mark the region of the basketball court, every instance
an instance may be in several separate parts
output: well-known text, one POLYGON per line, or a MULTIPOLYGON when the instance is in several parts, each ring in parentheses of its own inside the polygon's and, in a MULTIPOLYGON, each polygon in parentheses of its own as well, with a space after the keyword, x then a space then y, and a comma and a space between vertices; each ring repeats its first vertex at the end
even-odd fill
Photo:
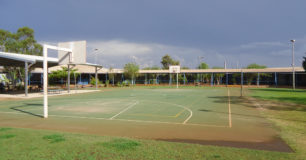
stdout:
POLYGON ((43 119, 43 102, 41 98, 35 98, 30 100, 4 101, 0 103, 0 125, 5 126, 57 130, 82 133, 102 135, 121 136, 146 139, 151 139, 206 144, 211 144, 262 149, 282 151, 291 150, 278 136, 272 125, 264 118, 260 114, 260 110, 255 105, 242 102, 239 97, 239 89, 215 88, 185 88, 181 89, 171 88, 116 88, 103 91, 71 95, 66 95, 49 97, 49 119, 43 119))

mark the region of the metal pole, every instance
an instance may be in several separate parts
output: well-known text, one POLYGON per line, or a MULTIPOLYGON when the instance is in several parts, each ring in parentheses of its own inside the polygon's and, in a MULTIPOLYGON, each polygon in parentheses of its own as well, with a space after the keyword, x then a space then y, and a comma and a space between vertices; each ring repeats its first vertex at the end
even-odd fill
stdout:
POLYGON ((96 91, 98 88, 98 78, 97 71, 97 67, 95 67, 95 83, 96 91))
POLYGON ((185 80, 186 82, 186 76, 184 72, 184 85, 186 84, 185 80))
POLYGON ((68 93, 70 93, 70 65, 68 63, 68 70, 67 83, 68 89, 68 93))
POLYGON ((294 46, 295 40, 291 40, 292 44, 292 79, 293 81, 292 82, 293 90, 295 90, 295 69, 294 66, 295 68, 294 57, 294 50, 295 44, 294 46))
POLYGON ((241 98, 243 95, 243 73, 241 68, 241 89, 240 94, 241 92, 241 98))
POLYGON ((226 74, 226 85, 228 88, 228 71, 226 74))
POLYGON ((75 92, 77 89, 77 85, 75 73, 74 71, 74 80, 75 88, 75 92))
POLYGON ((177 82, 177 89, 178 87, 178 74, 177 72, 177 78, 176 76, 177 80, 176 78, 177 82))
POLYGON ((48 84, 48 71, 47 54, 47 48, 44 44, 43 49, 43 85, 44 101, 44 118, 48 118, 48 88, 47 90, 48 84))
POLYGON ((211 86, 215 85, 214 84, 213 80, 214 78, 214 74, 212 72, 211 77, 211 86))
POLYGON ((25 62, 25 81, 24 79, 25 85, 25 96, 28 96, 28 62, 25 62))
POLYGON ((114 86, 114 79, 115 75, 113 73, 112 82, 112 86, 114 86))
POLYGON ((83 85, 81 76, 83 75, 80 73, 80 80, 79 81, 81 85, 83 85))
POLYGON ((257 87, 259 87, 259 85, 260 75, 258 71, 257 80, 257 87))
POLYGON ((170 72, 169 77, 169 87, 172 83, 172 77, 170 72))
POLYGON ((275 71, 275 87, 277 87, 277 73, 275 71))

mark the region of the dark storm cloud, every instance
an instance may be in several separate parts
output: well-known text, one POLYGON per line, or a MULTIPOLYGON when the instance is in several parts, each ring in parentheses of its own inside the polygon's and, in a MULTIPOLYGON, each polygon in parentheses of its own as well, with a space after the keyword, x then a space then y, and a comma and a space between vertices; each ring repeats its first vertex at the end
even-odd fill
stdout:
POLYGON ((27 26, 35 29, 37 40, 55 42, 73 40, 87 40, 91 42, 100 42, 105 46, 94 46, 90 43, 91 47, 110 48, 107 44, 112 45, 114 43, 106 43, 117 41, 121 48, 125 46, 130 56, 107 58, 107 53, 101 54, 101 63, 119 66, 129 61, 131 56, 138 51, 138 47, 134 48, 128 45, 136 45, 149 48, 151 50, 146 52, 146 57, 140 57, 142 64, 157 59, 151 64, 158 64, 161 55, 167 53, 182 60, 183 64, 193 68, 198 56, 204 56, 206 61, 212 65, 222 65, 224 57, 233 63, 240 61, 244 66, 254 61, 270 66, 287 66, 290 58, 290 48, 288 41, 292 38, 301 39, 297 44, 297 56, 301 57, 304 53, 305 40, 306 16, 306 1, 266 0, 249 1, 241 0, 224 1, 182 0, 156 0, 152 1, 140 0, 124 0, 110 1, 92 0, 88 1, 82 0, 54 0, 50 1, 32 0, 0 0, 0 28, 15 31, 20 27, 27 26), (164 50, 155 48, 162 45, 164 50), (281 64, 274 60, 279 60, 281 64))

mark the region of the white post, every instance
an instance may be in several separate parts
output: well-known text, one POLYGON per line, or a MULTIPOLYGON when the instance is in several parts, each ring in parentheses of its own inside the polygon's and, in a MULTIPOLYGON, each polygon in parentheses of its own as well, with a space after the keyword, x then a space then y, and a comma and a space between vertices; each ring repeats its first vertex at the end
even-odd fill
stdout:
POLYGON ((97 71, 97 67, 95 67, 95 83, 96 91, 98 88, 98 80, 97 71))
POLYGON ((74 82, 75 88, 74 86, 75 89, 75 93, 77 90, 77 85, 75 71, 74 74, 74 82))
POLYGON ((25 85, 25 96, 28 96, 28 62, 25 62, 25 81, 24 79, 25 85))
POLYGON ((178 72, 177 74, 177 89, 178 87, 178 72))
POLYGON ((260 75, 258 71, 257 78, 257 87, 259 87, 259 85, 260 75))
POLYGON ((294 66, 295 68, 294 54, 294 46, 295 48, 294 44, 295 40, 291 40, 292 44, 292 82, 293 90, 295 90, 295 69, 294 66))
POLYGON ((68 84, 67 83, 68 87, 68 93, 70 93, 70 65, 68 63, 68 71, 67 82, 68 84))
POLYGON ((243 73, 241 68, 241 87, 240 94, 241 98, 243 95, 243 82, 244 84, 243 79, 243 73))
POLYGON ((52 46, 44 44, 43 47, 43 86, 44 102, 44 118, 48 118, 48 59, 47 61, 48 53, 48 49, 59 50, 65 51, 68 52, 72 52, 72 49, 62 48, 56 46, 52 46))
POLYGON ((43 85, 44 101, 44 118, 48 118, 48 87, 47 89, 48 85, 48 71, 47 67, 48 69, 47 56, 47 50, 48 50, 47 46, 44 45, 43 48, 43 85))

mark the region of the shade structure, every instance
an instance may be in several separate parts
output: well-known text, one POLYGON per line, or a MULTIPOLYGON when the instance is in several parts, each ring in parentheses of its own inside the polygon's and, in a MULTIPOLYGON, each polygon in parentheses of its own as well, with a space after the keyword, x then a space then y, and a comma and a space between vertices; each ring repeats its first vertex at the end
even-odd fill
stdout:
MULTIPOLYGON (((37 68, 42 68, 43 66, 43 56, 27 55, 15 53, 4 52, 0 52, 0 66, 9 66, 24 67, 26 61, 27 62, 34 65, 32 65, 32 67, 37 68)), ((58 58, 56 58, 48 57, 47 62, 48 60, 48 66, 50 67, 59 65, 58 64, 58 58)))

